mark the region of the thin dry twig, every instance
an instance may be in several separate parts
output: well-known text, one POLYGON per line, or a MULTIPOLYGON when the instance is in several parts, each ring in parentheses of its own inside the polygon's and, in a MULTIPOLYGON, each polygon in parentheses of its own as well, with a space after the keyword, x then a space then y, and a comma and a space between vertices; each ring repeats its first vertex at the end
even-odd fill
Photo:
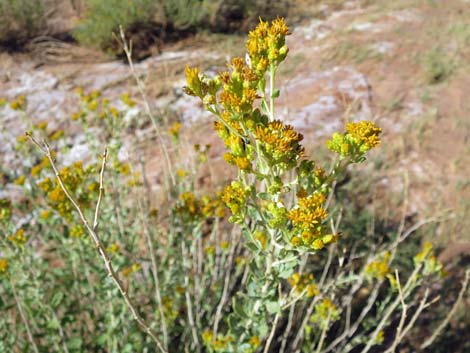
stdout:
POLYGON ((14 298, 18 308, 20 315, 21 318, 25 326, 28 338, 33 349, 35 353, 39 353, 38 347, 37 346, 34 340, 30 327, 29 322, 27 318, 23 308, 18 297, 15 285, 14 285, 13 281, 10 281, 14 298))
MULTIPOLYGON (((197 352, 201 352, 201 347, 198 336, 196 324, 194 318, 191 298, 189 290, 189 277, 187 272, 185 271, 184 281, 185 289, 185 296, 187 308, 188 321, 190 326, 192 336, 194 345, 196 346, 197 352)), ((188 252, 184 243, 185 242, 181 242, 182 254, 185 265, 187 265, 186 260, 188 252)))
POLYGON ((120 27, 120 34, 124 51, 130 67, 131 73, 135 80, 137 84, 138 89, 144 103, 145 112, 150 120, 154 129, 166 162, 167 166, 167 170, 169 174, 171 179, 172 185, 176 184, 175 178, 172 171, 171 162, 167 149, 165 145, 159 128, 156 123, 154 116, 145 92, 145 85, 139 77, 136 72, 132 57, 132 47, 127 44, 127 41, 122 27, 120 27))
MULTIPOLYGON (((155 297, 157 304, 161 320, 161 325, 163 337, 163 344, 166 350, 168 347, 168 332, 166 320, 166 317, 164 313, 163 304, 161 293, 161 289, 158 274, 158 265, 155 254, 155 248, 153 240, 152 235, 148 226, 148 214, 144 208, 140 200, 144 200, 145 206, 149 209, 149 201, 147 197, 145 191, 139 199, 139 203, 142 220, 144 234, 147 242, 147 246, 149 254, 151 260, 152 272, 155 288, 155 297)), ((141 166, 145 189, 148 190, 148 181, 146 177, 145 168, 145 164, 141 159, 141 166)))
POLYGON ((462 283, 462 287, 458 295, 458 297, 445 319, 441 323, 431 336, 422 344, 420 348, 424 349, 430 346, 440 334, 443 330, 448 324, 451 319, 454 315, 458 307, 462 300, 467 288, 470 278, 470 269, 467 269, 465 273, 465 277, 462 283))
POLYGON ((101 239, 86 218, 80 206, 75 199, 70 193, 68 189, 65 185, 55 163, 50 147, 46 141, 44 141, 42 146, 38 141, 33 138, 31 134, 27 133, 27 135, 43 152, 49 161, 52 167, 59 185, 69 201, 71 202, 78 213, 83 224, 87 230, 104 262, 105 268, 108 274, 121 294, 127 306, 131 312, 134 318, 138 323, 153 340, 162 353, 168 352, 164 348, 157 335, 144 320, 140 315, 134 305, 129 298, 128 294, 113 267, 111 260, 101 239))
POLYGON ((104 151, 102 157, 102 163, 99 180, 99 194, 98 199, 96 205, 93 223, 93 230, 96 231, 98 226, 99 212, 100 207, 102 199, 104 192, 104 172, 106 167, 107 157, 107 148, 105 145, 104 151))

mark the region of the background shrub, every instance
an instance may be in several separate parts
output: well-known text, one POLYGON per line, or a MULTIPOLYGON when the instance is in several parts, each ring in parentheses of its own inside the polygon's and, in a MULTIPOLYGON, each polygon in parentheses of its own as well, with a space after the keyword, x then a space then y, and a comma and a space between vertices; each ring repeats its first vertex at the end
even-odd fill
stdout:
POLYGON ((19 47, 22 45, 29 39, 40 34, 45 27, 44 12, 44 3, 40 0, 0 0, 0 45, 14 49, 19 47))

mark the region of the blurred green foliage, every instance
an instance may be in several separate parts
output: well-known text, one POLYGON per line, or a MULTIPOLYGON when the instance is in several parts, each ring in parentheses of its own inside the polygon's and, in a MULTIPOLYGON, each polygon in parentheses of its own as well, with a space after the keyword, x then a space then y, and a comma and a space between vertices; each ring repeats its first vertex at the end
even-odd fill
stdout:
POLYGON ((0 45, 6 45, 14 47, 21 46, 25 41, 33 36, 38 35, 43 28, 44 30, 44 3, 40 0, 0 0, 0 45))

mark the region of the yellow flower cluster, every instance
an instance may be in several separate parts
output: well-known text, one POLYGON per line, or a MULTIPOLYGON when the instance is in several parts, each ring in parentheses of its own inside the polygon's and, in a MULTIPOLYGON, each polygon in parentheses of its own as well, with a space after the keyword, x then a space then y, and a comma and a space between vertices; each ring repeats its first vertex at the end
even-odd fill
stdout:
MULTIPOLYGON (((76 91, 80 98, 82 106, 82 110, 79 111, 72 114, 72 120, 80 120, 85 121, 87 117, 89 112, 96 112, 99 119, 116 118, 121 117, 122 113, 114 106, 110 106, 109 101, 107 98, 100 99, 101 95, 100 91, 95 90, 88 94, 84 93, 83 88, 77 88, 76 91)), ((131 99, 129 93, 124 93, 126 94, 121 95, 121 101, 128 106, 131 107, 135 105, 135 102, 131 99)))
POLYGON ((43 157, 43 158, 40 163, 31 168, 31 175, 34 176, 39 176, 43 169, 47 167, 49 165, 49 161, 47 157, 43 157))
POLYGON ((299 294, 305 291, 307 296, 308 297, 312 297, 319 294, 318 288, 315 282, 314 274, 301 274, 297 272, 287 279, 289 283, 298 294, 299 294))
POLYGON ((180 131, 182 126, 183 125, 179 122, 174 122, 168 130, 168 132, 172 137, 175 141, 178 140, 180 131))
POLYGON ((332 139, 327 142, 327 147, 331 150, 339 154, 344 157, 351 157, 356 160, 360 161, 363 157, 365 153, 371 149, 380 145, 380 139, 379 137, 382 131, 381 128, 377 127, 373 122, 367 121, 361 121, 359 122, 353 122, 346 124, 346 133, 342 134, 338 133, 333 134, 332 139))
POLYGON ((433 245, 429 242, 425 242, 422 249, 420 253, 414 256, 414 261, 416 265, 423 265, 423 275, 438 274, 442 276, 446 275, 442 264, 436 257, 433 252, 433 245))
POLYGON ((324 298, 322 301, 315 306, 315 312, 310 321, 316 322, 320 327, 326 327, 324 326, 339 319, 339 312, 337 306, 333 302, 333 301, 328 298, 324 298))
POLYGON ((261 345, 261 341, 259 337, 255 335, 250 338, 248 342, 253 348, 257 348, 261 345))
POLYGON ((255 99, 259 98, 257 92, 257 86, 259 78, 245 62, 242 58, 233 58, 229 68, 231 72, 226 71, 219 73, 218 79, 223 83, 223 90, 220 95, 219 99, 222 106, 226 111, 234 115, 246 113, 250 113, 253 109, 253 104, 255 99))
POLYGON ((136 104, 136 102, 131 98, 130 93, 125 93, 121 95, 120 98, 123 103, 130 107, 134 107, 136 104))
POLYGON ((70 236, 74 238, 82 238, 85 234, 85 229, 80 225, 74 225, 70 230, 70 236))
POLYGON ((385 277, 389 274, 390 270, 389 266, 390 258, 390 252, 386 252, 382 254, 381 259, 368 263, 365 267, 365 273, 369 278, 373 278, 381 280, 385 279, 385 277))
POLYGON ((328 243, 336 241, 336 236, 331 234, 324 234, 322 223, 328 215, 327 211, 323 207, 326 200, 324 195, 318 192, 308 196, 304 193, 298 193, 298 206, 292 209, 288 213, 288 217, 292 222, 296 235, 291 239, 291 243, 295 246, 304 246, 312 248, 316 250, 322 249, 328 243))
POLYGON ((19 186, 23 186, 26 180, 26 176, 24 175, 22 175, 18 177, 14 182, 14 184, 19 186))
MULTIPOLYGON (((82 162, 77 162, 72 165, 62 168, 59 172, 60 177, 69 191, 77 197, 78 201, 82 206, 87 207, 93 198, 97 195, 99 187, 97 185, 96 181, 88 182, 87 178, 94 170, 93 165, 85 169, 84 170, 82 162)), ((66 196, 58 182, 47 177, 38 183, 38 187, 47 195, 47 200, 50 207, 58 212, 60 215, 68 220, 72 219, 73 206, 66 196)))
POLYGON ((180 203, 175 209, 176 213, 180 215, 185 221, 200 221, 201 219, 215 217, 219 218, 223 218, 225 214, 225 210, 219 196, 213 197, 205 195, 201 198, 197 198, 192 192, 185 192, 179 196, 180 203))
POLYGON ((231 211, 233 215, 240 215, 245 207, 246 202, 250 192, 250 190, 242 185, 240 182, 234 181, 232 183, 224 188, 221 199, 227 206, 231 211))
POLYGON ((9 263, 7 259, 3 258, 0 258, 0 275, 5 275, 9 267, 9 263))
POLYGON ((228 345, 233 341, 233 337, 229 335, 221 335, 219 334, 215 339, 213 333, 209 330, 205 330, 202 335, 202 337, 204 344, 217 352, 225 352, 228 345))
POLYGON ((128 277, 132 275, 134 273, 139 272, 142 268, 142 266, 138 263, 134 263, 130 266, 126 266, 128 267, 123 268, 121 272, 124 277, 128 277))
MULTIPOLYGON (((252 161, 254 156, 252 147, 244 143, 244 140, 240 137, 243 133, 239 123, 232 120, 227 120, 227 126, 219 122, 214 122, 214 128, 223 141, 226 146, 232 151, 224 154, 224 160, 230 164, 237 166, 241 170, 247 172, 251 171, 252 167, 252 161)), ((225 111, 222 115, 225 119, 229 119, 229 114, 225 111)))
POLYGON ((187 94, 191 96, 196 96, 202 99, 206 105, 214 104, 216 100, 216 93, 220 86, 220 82, 217 80, 213 80, 209 79, 205 76, 200 74, 198 68, 192 68, 188 66, 185 69, 187 86, 183 87, 183 91, 187 94))
POLYGON ((376 126, 373 122, 367 121, 362 121, 355 123, 347 123, 346 128, 347 133, 351 135, 355 139, 362 145, 363 145, 369 150, 380 145, 380 140, 379 136, 383 130, 376 126))
POLYGON ((27 102, 25 96, 21 95, 14 100, 10 103, 10 108, 14 110, 25 110, 26 108, 27 102))
POLYGON ((292 126, 283 124, 281 121, 277 120, 268 123, 266 127, 258 126, 255 131, 255 136, 261 144, 261 150, 271 166, 277 166, 282 169, 289 169, 297 165, 298 160, 304 155, 304 149, 300 144, 300 142, 303 138, 302 134, 296 132, 292 126))
POLYGON ((285 37, 290 33, 284 19, 278 18, 272 22, 270 27, 269 23, 261 20, 257 27, 253 30, 249 32, 246 48, 249 55, 250 56, 251 66, 256 73, 260 76, 264 75, 268 67, 272 65, 277 65, 284 60, 288 52, 288 48, 285 44, 285 37))
POLYGON ((26 236, 24 233, 24 229, 20 228, 13 234, 8 237, 8 240, 17 246, 21 246, 25 244, 26 243, 28 238, 26 236))

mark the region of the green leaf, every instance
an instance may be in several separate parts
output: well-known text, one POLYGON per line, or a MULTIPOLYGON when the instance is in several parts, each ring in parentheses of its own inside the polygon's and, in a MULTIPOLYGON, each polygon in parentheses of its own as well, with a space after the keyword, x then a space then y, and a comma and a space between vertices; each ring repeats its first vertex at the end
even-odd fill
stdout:
POLYGON ((67 344, 68 348, 73 349, 77 349, 77 350, 81 348, 83 342, 81 338, 79 337, 74 337, 76 338, 69 339, 67 342, 67 344))
POLYGON ((61 302, 64 296, 63 292, 56 292, 53 296, 50 303, 53 308, 56 308, 61 302))
POLYGON ((271 95, 271 98, 278 98, 280 95, 280 91, 279 89, 275 89, 271 95))
POLYGON ((257 197, 263 200, 270 201, 271 201, 271 194, 270 194, 266 192, 261 192, 259 193, 258 193, 257 197))
POLYGON ((269 301, 265 303, 267 311, 272 314, 279 313, 280 313, 281 309, 280 305, 278 301, 269 301))

